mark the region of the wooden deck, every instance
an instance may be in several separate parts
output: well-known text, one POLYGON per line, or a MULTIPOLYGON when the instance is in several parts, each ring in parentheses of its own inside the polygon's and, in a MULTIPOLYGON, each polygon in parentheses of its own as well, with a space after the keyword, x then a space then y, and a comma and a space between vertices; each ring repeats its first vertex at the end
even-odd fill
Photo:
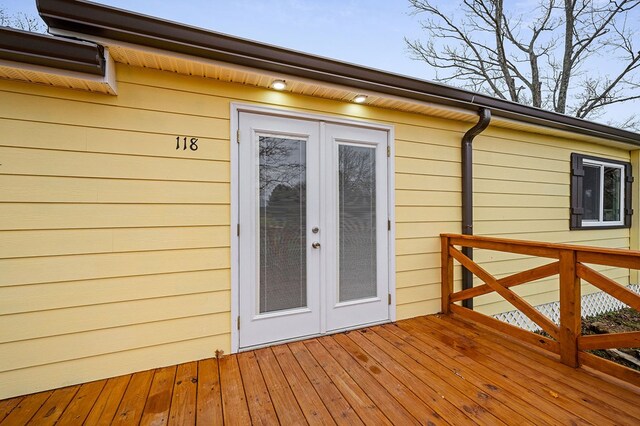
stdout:
POLYGON ((201 424, 399 424, 492 424, 553 424, 640 425, 640 387, 613 381, 584 370, 567 367, 540 350, 527 347, 481 327, 446 316, 431 316, 248 352, 158 369, 0 401, 0 425, 37 424, 171 424, 178 425, 201 424))

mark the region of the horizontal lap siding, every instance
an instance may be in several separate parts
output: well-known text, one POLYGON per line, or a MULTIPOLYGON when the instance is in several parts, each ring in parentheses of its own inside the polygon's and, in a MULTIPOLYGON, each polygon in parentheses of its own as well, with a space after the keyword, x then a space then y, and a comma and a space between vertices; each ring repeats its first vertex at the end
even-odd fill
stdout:
POLYGON ((399 319, 438 311, 439 304, 439 233, 460 231, 460 185, 459 140, 468 124, 326 100, 118 65, 118 97, 5 81, 0 82, 0 134, 0 272, 0 353, 0 398, 160 366, 213 356, 215 350, 231 351, 230 286, 230 102, 242 102, 289 107, 293 110, 391 124, 396 129, 397 313, 399 319), (175 136, 198 137, 198 151, 175 151, 175 136))
MULTIPOLYGON (((629 248, 629 231, 625 229, 577 231, 569 231, 570 152, 579 152, 621 160, 628 161, 629 151, 548 136, 491 128, 474 140, 474 230, 477 235, 622 248, 629 248)), ((427 129, 418 141, 406 142, 396 134, 396 204, 397 300, 399 317, 438 312, 440 308, 439 232, 460 232, 460 193, 461 179, 459 158, 460 140, 469 125, 465 124, 460 132, 453 129, 427 129), (433 134, 433 142, 427 138, 433 134)), ((476 261, 499 278, 543 264, 548 260, 516 259, 509 254, 476 252, 476 261)), ((535 305, 558 300, 557 276, 525 285, 515 290, 535 305)), ((513 310, 513 306, 494 293, 477 298, 475 304, 479 311, 490 314, 513 310)), ((599 271, 623 284, 629 283, 629 270, 596 266, 599 271)), ((583 295, 597 291, 593 286, 583 283, 583 295)), ((460 287, 460 268, 455 268, 456 288, 460 287)))
MULTIPOLYGON (((179 77, 172 81, 172 89, 189 94, 194 102, 202 102, 202 96, 213 95, 226 98, 233 102, 260 103, 267 106, 284 107, 303 112, 336 115, 342 118, 373 121, 394 126, 395 134, 395 160, 396 278, 396 303, 398 319, 437 312, 440 306, 439 273, 439 234, 443 232, 460 232, 460 170, 459 147, 460 139, 470 124, 394 111, 371 108, 365 106, 310 97, 296 96, 267 90, 229 84, 204 84, 202 79, 191 79, 179 77)), ((139 83, 143 75, 145 86, 166 87, 164 73, 123 67, 118 70, 120 80, 129 83, 139 83)), ((190 106, 183 103, 176 103, 171 105, 172 111, 193 113, 190 106)))
MULTIPOLYGON (((215 350, 231 351, 230 217, 230 102, 251 103, 393 125, 395 130, 396 302, 398 319, 437 312, 440 306, 439 233, 461 231, 459 146, 461 137, 472 124, 277 92, 270 90, 117 65, 119 96, 114 97, 7 81, 0 82, 0 159, 0 319, 3 325, 0 344, 0 398, 105 377, 212 356, 215 350), (198 151, 175 151, 175 136, 198 137, 198 151)), ((626 246, 627 231, 583 232, 568 232, 568 148, 555 148, 556 139, 490 129, 491 137, 476 138, 476 232, 486 235, 626 246), (523 174, 513 173, 513 167, 522 167, 523 174)), ((586 153, 615 153, 616 158, 627 158, 623 151, 580 144, 586 153)), ((549 289, 527 288, 531 298, 544 298, 549 289)), ((460 269, 456 266, 456 288, 460 288, 460 269)), ((500 306, 492 301, 484 306, 500 306)))
MULTIPOLYGON (((396 126, 395 163, 396 192, 395 209, 396 231, 396 295, 397 317, 401 319, 440 311, 440 244, 438 236, 441 232, 460 232, 461 213, 460 209, 461 199, 460 191, 461 173, 459 154, 459 140, 463 133, 461 129, 440 129, 432 128, 427 125, 420 130, 420 135, 416 138, 416 127, 412 126, 407 133, 402 126, 396 126)), ((461 286, 458 279, 456 286, 461 286)))
MULTIPOLYGON (((0 398, 165 365, 213 356, 217 349, 230 353, 230 221, 229 99, 144 85, 141 74, 137 82, 119 81, 119 95, 114 97, 5 81, 0 83, 0 134, 0 257, 0 398), (198 150, 175 151, 175 136, 198 137, 198 150)), ((164 74, 166 87, 177 79, 171 74, 164 74)))
MULTIPOLYGON (((629 248, 629 233, 628 229, 569 231, 570 197, 570 154, 576 152, 629 162, 629 152, 620 149, 540 135, 491 128, 474 140, 474 230, 477 235, 616 248, 629 248)), ((486 270, 499 278, 551 262, 551 260, 480 250, 476 250, 474 258, 486 270)), ((558 278, 556 276, 517 287, 513 289, 531 304, 536 305, 558 301, 558 278)), ((516 309, 495 293, 475 298, 475 308, 488 315, 516 309)), ((622 284, 629 284, 629 270, 602 266, 594 268, 622 284)), ((588 294, 599 290, 582 282, 582 294, 588 294)), ((475 285, 481 284, 476 278, 475 285)))

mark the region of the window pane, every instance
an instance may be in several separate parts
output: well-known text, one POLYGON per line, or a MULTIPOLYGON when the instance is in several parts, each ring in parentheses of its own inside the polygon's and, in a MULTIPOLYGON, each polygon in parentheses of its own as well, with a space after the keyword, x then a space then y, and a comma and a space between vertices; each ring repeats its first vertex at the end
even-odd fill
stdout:
POLYGON ((306 306, 306 169, 306 148, 305 141, 299 140, 259 136, 260 233, 260 273, 259 312, 263 313, 306 306))
POLYGON ((376 179, 375 148, 346 145, 339 145, 339 152, 339 298, 340 302, 376 296, 377 291, 376 264, 376 179))
POLYGON ((622 174, 620 168, 604 167, 604 188, 603 207, 604 211, 603 218, 604 221, 620 221, 621 219, 620 205, 621 197, 621 184, 622 174))
POLYGON ((583 192, 584 220, 600 220, 599 210, 600 211, 600 166, 593 166, 585 164, 584 167, 583 192))

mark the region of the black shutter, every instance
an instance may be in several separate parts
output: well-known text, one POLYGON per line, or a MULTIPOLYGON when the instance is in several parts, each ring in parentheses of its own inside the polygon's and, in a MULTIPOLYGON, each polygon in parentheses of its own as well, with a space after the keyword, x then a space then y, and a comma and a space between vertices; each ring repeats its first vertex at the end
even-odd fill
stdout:
POLYGON ((584 175, 583 162, 583 156, 579 154, 573 153, 571 155, 571 180, 570 207, 570 229, 580 229, 582 226, 582 218, 584 213, 582 196, 583 198, 583 179, 584 175))
POLYGON ((631 221, 633 213, 632 202, 632 192, 633 183, 634 179, 632 171, 632 167, 630 163, 625 163, 625 191, 624 222, 625 227, 631 227, 631 221))

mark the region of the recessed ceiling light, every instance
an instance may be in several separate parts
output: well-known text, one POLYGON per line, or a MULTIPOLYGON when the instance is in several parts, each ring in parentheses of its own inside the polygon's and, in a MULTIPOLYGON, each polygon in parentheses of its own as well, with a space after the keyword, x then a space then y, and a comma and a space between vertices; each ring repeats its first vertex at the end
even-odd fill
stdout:
POLYGON ((286 82, 283 80, 276 80, 272 82, 271 87, 276 90, 284 90, 286 87, 286 82))
POLYGON ((358 103, 363 103, 367 100, 367 96, 363 95, 357 95, 353 100, 353 102, 358 103))

